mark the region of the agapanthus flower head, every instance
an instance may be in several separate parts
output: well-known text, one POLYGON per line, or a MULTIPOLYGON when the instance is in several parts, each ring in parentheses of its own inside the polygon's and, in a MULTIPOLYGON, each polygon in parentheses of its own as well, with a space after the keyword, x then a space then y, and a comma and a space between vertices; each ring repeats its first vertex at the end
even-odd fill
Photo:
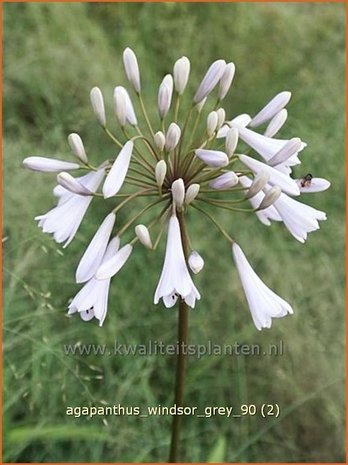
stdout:
POLYGON ((230 229, 243 240, 243 214, 254 214, 265 225, 270 226, 275 221, 282 223, 297 240, 304 243, 309 232, 319 229, 319 222, 326 219, 326 214, 297 200, 299 194, 324 191, 330 186, 330 181, 308 174, 292 179, 291 172, 300 163, 306 144, 297 135, 287 138, 274 138, 286 122, 288 115, 286 107, 292 94, 288 91, 280 92, 253 117, 245 113, 231 115, 221 106, 233 82, 235 65, 220 58, 211 64, 200 82, 195 83, 197 92, 190 96, 186 88, 192 67, 187 56, 179 57, 173 67, 173 73, 159 78, 157 107, 149 112, 142 94, 139 65, 134 51, 128 47, 123 54, 124 70, 131 87, 115 86, 113 96, 107 98, 107 103, 113 105, 119 131, 114 133, 107 125, 103 93, 95 86, 90 93, 92 108, 102 131, 110 138, 110 147, 103 162, 100 154, 87 154, 80 136, 75 133, 69 134, 68 141, 75 158, 71 161, 34 156, 23 160, 24 167, 37 171, 56 173, 58 184, 53 191, 58 203, 49 212, 36 218, 44 232, 51 233, 56 241, 68 245, 73 239, 92 200, 104 213, 103 220, 86 246, 76 269, 76 282, 84 285, 69 305, 69 314, 78 312, 84 320, 98 319, 101 326, 105 320, 111 278, 120 272, 130 259, 136 245, 141 244, 154 254, 166 234, 166 243, 162 270, 154 296, 154 304, 163 301, 165 307, 171 308, 180 300, 193 309, 201 296, 191 276, 203 270, 204 260, 197 251, 196 238, 189 235, 191 219, 200 216, 211 223, 232 246, 232 252, 255 326, 259 329, 270 327, 272 320, 293 313, 292 307, 265 285, 252 269, 240 247, 232 237, 230 229), (221 209, 226 212, 229 228, 221 225, 214 212, 221 209), (78 170, 85 174, 76 177, 71 174, 78 170), (238 221, 229 218, 240 214, 238 221), (156 121, 148 116, 158 114, 156 121))

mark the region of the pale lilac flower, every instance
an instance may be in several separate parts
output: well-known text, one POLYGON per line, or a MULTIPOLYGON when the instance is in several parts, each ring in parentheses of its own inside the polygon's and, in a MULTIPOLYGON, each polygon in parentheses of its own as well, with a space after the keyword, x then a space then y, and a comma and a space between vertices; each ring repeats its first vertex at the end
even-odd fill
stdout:
MULTIPOLYGON (((99 326, 102 326, 106 316, 108 305, 108 297, 111 278, 109 278, 102 280, 98 280, 93 276, 81 289, 76 295, 69 305, 69 309, 68 314, 73 314, 78 312, 84 321, 88 321, 95 317, 99 322, 99 326)), ((101 262, 102 264, 109 260, 113 256, 115 255, 119 247, 119 238, 117 237, 111 240, 107 247, 101 262)))
POLYGON ((292 307, 283 299, 276 294, 269 288, 264 283, 257 275, 251 267, 242 250, 238 244, 234 243, 232 247, 233 256, 245 294, 247 300, 254 324, 258 330, 262 330, 264 328, 270 328, 272 324, 272 318, 280 318, 293 313, 292 307))
POLYGON ((164 263, 160 279, 154 297, 154 303, 157 304, 161 297, 167 308, 173 307, 180 295, 190 307, 194 308, 196 299, 200 300, 200 295, 194 284, 188 271, 183 250, 179 221, 174 214, 169 221, 167 243, 164 263))
POLYGON ((101 263, 104 256, 115 221, 116 215, 112 212, 107 216, 99 227, 82 257, 76 271, 76 282, 79 283, 86 282, 94 276, 101 263))
POLYGON ((104 198, 108 198, 113 196, 117 194, 122 187, 127 174, 134 144, 132 141, 128 141, 123 147, 118 155, 111 168, 107 176, 103 186, 103 192, 104 198))
MULTIPOLYGON (((39 221, 38 226, 42 228, 43 232, 48 233, 53 233, 56 242, 61 243, 65 241, 64 248, 72 241, 91 202, 94 196, 83 196, 71 193, 61 186, 57 186, 54 191, 55 195, 59 197, 58 205, 45 214, 34 218, 39 221)), ((105 174, 104 168, 100 168, 98 171, 92 172, 84 176, 77 179, 79 183, 94 193, 98 188, 105 174)))
POLYGON ((222 126, 222 128, 218 131, 217 138, 224 138, 232 127, 238 128, 239 127, 245 127, 250 123, 251 119, 250 115, 246 114, 240 114, 231 120, 226 122, 226 124, 222 126))

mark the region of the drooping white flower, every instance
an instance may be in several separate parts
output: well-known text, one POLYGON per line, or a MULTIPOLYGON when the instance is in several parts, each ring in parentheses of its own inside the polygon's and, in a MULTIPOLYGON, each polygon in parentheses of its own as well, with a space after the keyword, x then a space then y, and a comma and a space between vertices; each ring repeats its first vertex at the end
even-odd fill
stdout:
POLYGON ((159 88, 158 99, 158 107, 160 118, 164 119, 168 112, 170 108, 172 99, 173 89, 173 79, 171 75, 167 74, 163 79, 161 83, 159 88))
POLYGON ((106 121, 105 108, 103 95, 101 91, 98 87, 93 87, 90 93, 90 99, 93 111, 97 119, 97 120, 102 127, 106 127, 106 121))
MULTIPOLYGON (((42 228, 43 232, 48 233, 53 233, 56 242, 61 243, 65 241, 64 248, 72 241, 93 198, 93 196, 83 196, 72 193, 59 185, 54 190, 54 194, 59 197, 58 205, 45 214, 34 218, 39 221, 38 226, 42 228)), ((104 176, 105 172, 104 168, 101 168, 96 171, 91 172, 84 176, 76 179, 81 184, 92 192, 96 192, 104 176)))
POLYGON ((188 261, 189 266, 192 272, 195 274, 199 273, 203 268, 204 266, 204 261, 200 254, 196 251, 192 251, 189 256, 188 261))
POLYGON ((282 193, 279 198, 275 201, 273 205, 281 218, 285 226, 289 231, 299 242, 304 243, 307 238, 307 233, 320 229, 319 222, 327 219, 325 212, 317 210, 312 207, 297 201, 287 195, 282 193))
POLYGON ((153 248, 152 242, 149 230, 145 225, 140 224, 135 227, 135 232, 138 239, 146 248, 151 249, 153 248))
POLYGON ((185 196, 185 204, 188 205, 196 198, 200 190, 200 185, 196 183, 192 184, 187 188, 185 196))
POLYGON ((111 168, 107 176, 103 186, 103 192, 104 198, 108 198, 113 196, 117 194, 121 188, 123 184, 128 171, 130 161, 134 144, 132 141, 128 141, 123 147, 118 155, 111 168))
POLYGON ((184 182, 182 178, 179 178, 174 181, 171 186, 172 196, 175 206, 180 210, 182 207, 184 202, 185 196, 185 187, 184 182))
MULTIPOLYGON (((265 195, 261 190, 257 194, 250 198, 248 200, 254 209, 256 210, 255 213, 260 222, 265 225, 270 226, 272 222, 269 220, 278 221, 282 221, 276 209, 272 205, 266 209, 260 210, 262 211, 257 210, 265 196, 265 195)), ((252 180, 245 176, 239 177, 239 183, 244 187, 249 189, 252 184, 252 180)))
POLYGON ((71 133, 68 137, 68 142, 72 151, 77 158, 85 164, 89 163, 88 162, 88 159, 86 153, 81 137, 79 135, 75 133, 71 133))
POLYGON ((167 169, 167 165, 165 161, 163 160, 161 160, 157 162, 155 169, 155 175, 157 184, 159 188, 161 188, 163 184, 164 180, 166 176, 167 169))
POLYGON ((217 190, 226 189, 232 188, 238 184, 238 176, 233 171, 229 171, 225 173, 210 181, 209 186, 210 187, 217 190))
POLYGON ((129 81, 133 86, 136 93, 140 93, 141 88, 139 68, 136 56, 133 50, 129 48, 125 48, 123 55, 123 61, 126 75, 129 81))
POLYGON ((190 62, 188 58, 184 56, 183 56, 175 62, 173 72, 175 88, 179 95, 182 95, 186 87, 189 78, 190 70, 190 62))
MULTIPOLYGON (((99 326, 102 326, 106 316, 108 304, 108 296, 111 277, 104 280, 98 280, 93 276, 81 289, 76 295, 69 305, 69 309, 68 314, 73 314, 78 312, 84 321, 88 321, 95 317, 99 322, 99 326)), ((102 264, 109 260, 113 256, 115 255, 119 247, 119 238, 117 237, 111 240, 107 247, 101 262, 102 264)))
POLYGON ((94 194, 87 188, 68 173, 64 172, 62 172, 57 175, 57 180, 58 184, 67 190, 75 194, 86 196, 89 196, 94 194))
POLYGON ((291 92, 283 91, 278 94, 258 113, 253 118, 249 125, 251 127, 256 127, 270 120, 280 111, 287 105, 291 97, 291 92))
POLYGON ((281 188, 283 192, 287 193, 290 195, 296 196, 300 194, 299 188, 294 180, 285 174, 261 162, 246 155, 240 155, 239 158, 242 163, 249 168, 256 174, 264 171, 269 174, 269 183, 272 185, 277 185, 281 188))
POLYGON ((169 221, 167 240, 166 250, 163 268, 159 282, 155 292, 154 303, 157 304, 161 297, 167 308, 173 307, 180 295, 190 307, 194 308, 196 299, 200 300, 200 295, 193 282, 187 268, 182 244, 179 221, 176 216, 172 215, 169 221))
POLYGON ((235 71, 235 67, 234 63, 231 62, 226 65, 224 72, 220 81, 218 96, 220 101, 224 99, 230 88, 234 77, 235 71))
POLYGON ((226 66, 225 60, 215 60, 209 68, 200 84, 198 89, 194 97, 193 102, 196 104, 200 103, 203 99, 207 97, 215 87, 223 76, 226 66))
POLYGON ((115 221, 116 217, 115 213, 111 212, 104 220, 96 232, 80 261, 76 271, 76 282, 81 283, 86 282, 94 276, 104 256, 115 221))
POLYGON ((299 187, 301 193, 310 193, 321 192, 326 190, 330 187, 331 183, 327 180, 323 178, 311 178, 309 182, 307 180, 307 182, 302 178, 295 180, 297 184, 299 187))
POLYGON ((293 314, 293 310, 289 303, 280 297, 264 284, 264 282, 259 278, 250 265, 242 250, 238 244, 234 243, 232 247, 233 256, 245 294, 252 317, 254 323, 257 329, 270 328, 272 324, 272 318, 278 318, 286 316, 288 314, 293 314))
POLYGON ((286 122, 288 115, 288 111, 284 108, 279 112, 275 115, 269 123, 264 133, 265 137, 274 137, 286 122))
POLYGON ((97 271, 95 276, 97 280, 102 280, 107 279, 112 277, 120 271, 127 261, 132 252, 133 248, 131 244, 126 244, 120 249, 112 256, 106 260, 103 260, 103 262, 97 271))
MULTIPOLYGON (((240 140, 241 139, 258 153, 259 153, 264 160, 268 162, 273 157, 289 142, 289 140, 285 140, 270 138, 246 128, 237 125, 235 126, 238 128, 240 140)), ((301 163, 297 156, 298 152, 302 151, 306 146, 307 144, 301 141, 300 149, 289 158, 286 163, 287 166, 294 166, 301 163)))
POLYGON ((28 157, 23 160, 23 166, 28 169, 35 171, 46 172, 55 172, 71 170, 79 169, 80 165, 76 163, 68 162, 61 160, 53 159, 49 158, 32 156, 33 157, 28 157))
POLYGON ((180 139, 181 135, 181 130, 179 126, 175 123, 171 123, 168 128, 165 138, 165 148, 167 152, 169 152, 175 149, 180 139))
POLYGON ((227 166, 229 162, 229 160, 225 152, 214 150, 202 149, 198 149, 195 151, 195 155, 199 158, 206 164, 209 166, 216 168, 227 166))

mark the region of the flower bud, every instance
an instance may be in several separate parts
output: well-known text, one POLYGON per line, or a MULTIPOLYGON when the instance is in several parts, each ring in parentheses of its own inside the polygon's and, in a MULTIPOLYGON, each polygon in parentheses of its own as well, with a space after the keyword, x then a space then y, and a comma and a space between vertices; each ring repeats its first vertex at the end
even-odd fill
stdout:
POLYGON ((80 165, 76 163, 68 162, 61 160, 53 159, 49 158, 32 156, 33 157, 28 157, 23 160, 23 164, 25 168, 30 169, 34 171, 47 172, 55 172, 65 170, 72 170, 79 169, 80 165))
POLYGON ((272 186, 266 193, 262 201, 257 210, 259 211, 267 208, 274 204, 274 202, 276 202, 280 196, 282 192, 279 186, 272 186))
POLYGON ((120 89, 121 88, 117 87, 114 90, 113 98, 114 104, 114 110, 117 120, 121 127, 124 127, 126 123, 127 119, 127 112, 126 107, 127 105, 125 95, 120 89))
POLYGON ((185 196, 185 188, 184 183, 182 178, 180 178, 175 180, 172 184, 171 189, 172 193, 172 197, 176 207, 180 210, 182 207, 184 202, 185 196))
POLYGON ((186 87, 188 80, 190 72, 190 62, 188 58, 184 56, 183 56, 175 62, 173 71, 175 88, 179 95, 182 95, 186 87))
POLYGON ((218 121, 218 116, 216 111, 211 111, 213 112, 210 112, 207 118, 207 131, 208 137, 211 137, 214 133, 217 127, 218 121))
POLYGON ((150 249, 154 248, 153 247, 149 231, 147 227, 144 225, 140 224, 135 227, 135 233, 138 239, 146 248, 150 249))
POLYGON ((192 251, 188 259, 188 263, 191 270, 194 274, 196 274, 200 272, 203 269, 204 265, 204 261, 203 259, 197 251, 192 251))
POLYGON ((101 90, 97 87, 93 87, 90 93, 90 98, 92 107, 97 120, 102 127, 106 127, 106 117, 105 112, 104 101, 103 96, 101 90))
POLYGON ((93 193, 79 182, 72 176, 68 173, 66 172, 62 172, 57 175, 57 181, 62 187, 75 194, 86 196, 94 195, 93 194, 93 193))
POLYGON ((163 160, 161 160, 157 162, 155 169, 155 176, 157 184, 159 187, 160 188, 162 187, 164 180, 166 176, 167 168, 166 162, 163 160))
POLYGON ((180 139, 181 134, 181 130, 179 126, 175 123, 171 123, 168 128, 165 139, 165 148, 167 152, 174 150, 178 143, 180 139))
POLYGON ((269 174, 265 171, 260 171, 254 178, 250 187, 245 196, 247 200, 248 199, 255 196, 258 193, 265 187, 268 182, 270 178, 269 174))
POLYGON ((200 84, 198 89, 195 95, 193 100, 196 104, 201 102, 204 98, 208 96, 220 80, 223 75, 225 70, 226 64, 225 60, 215 60, 209 68, 200 84))
POLYGON ((167 114, 170 108, 172 98, 173 88, 173 79, 171 75, 167 74, 162 81, 159 88, 158 99, 158 107, 160 118, 163 120, 167 114))
POLYGON ((75 133, 71 133, 68 137, 68 142, 73 153, 76 157, 84 163, 87 164, 88 160, 83 143, 80 136, 79 135, 75 133))
POLYGON ((226 137, 225 144, 226 152, 229 158, 231 158, 234 153, 236 148, 238 144, 238 138, 239 134, 237 128, 233 127, 228 130, 226 137))
POLYGON ((219 108, 216 112, 217 112, 218 120, 218 121, 216 130, 219 131, 225 121, 226 117, 226 113, 224 109, 223 108, 219 108))
POLYGON ((228 189, 237 185, 238 183, 238 177, 233 171, 229 171, 219 176, 210 182, 209 185, 211 188, 219 190, 222 189, 228 189))
POLYGON ((284 124, 285 123, 287 119, 288 113, 286 109, 283 109, 277 113, 272 119, 268 125, 265 131, 264 135, 271 138, 274 137, 284 124))
POLYGON ((300 138, 294 138, 290 139, 267 163, 271 166, 276 166, 286 161, 292 156, 296 154, 302 147, 302 142, 300 138))
POLYGON ((206 164, 214 168, 218 168, 223 167, 228 165, 229 161, 228 157, 227 156, 224 152, 220 151, 203 149, 198 149, 195 151, 195 155, 199 158, 206 164))
POLYGON ((154 136, 154 143, 157 149, 161 151, 162 152, 164 148, 165 144, 165 136, 162 131, 158 131, 154 136))
POLYGON ((224 99, 229 90, 233 80, 235 72, 235 67, 234 63, 231 62, 226 65, 224 72, 220 81, 218 96, 220 101, 224 99))
POLYGON ((187 188, 185 196, 185 204, 188 205, 196 198, 198 194, 200 189, 200 186, 201 185, 193 183, 195 184, 192 184, 187 188))
POLYGON ((140 76, 138 64, 136 56, 134 52, 130 48, 126 48, 123 54, 123 59, 126 75, 129 81, 133 86, 136 92, 136 93, 140 93, 141 87, 140 80, 140 76))

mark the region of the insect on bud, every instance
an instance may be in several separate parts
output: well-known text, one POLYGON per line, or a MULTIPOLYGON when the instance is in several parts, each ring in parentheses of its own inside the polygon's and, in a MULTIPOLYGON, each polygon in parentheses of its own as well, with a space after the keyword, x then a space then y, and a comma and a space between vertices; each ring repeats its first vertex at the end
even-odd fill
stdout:
POLYGON ((153 248, 152 242, 148 228, 144 225, 140 224, 135 227, 135 233, 138 239, 146 248, 151 249, 153 248))

